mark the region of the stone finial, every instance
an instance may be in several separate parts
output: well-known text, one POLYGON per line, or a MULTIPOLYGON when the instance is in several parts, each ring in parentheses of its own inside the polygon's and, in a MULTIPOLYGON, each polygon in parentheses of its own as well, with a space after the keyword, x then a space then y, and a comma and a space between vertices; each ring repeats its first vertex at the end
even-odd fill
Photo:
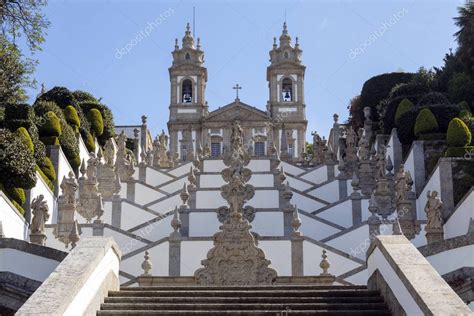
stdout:
POLYGON ((142 115, 141 118, 143 126, 144 125, 147 123, 147 116, 146 115, 142 115))
POLYGON ((144 271, 143 276, 148 276, 152 275, 148 272, 150 272, 152 268, 152 264, 150 260, 149 252, 147 251, 145 251, 144 260, 141 266, 141 267, 144 271))
POLYGON ((278 181, 279 179, 280 184, 284 183, 286 179, 287 178, 285 173, 283 169, 283 166, 281 166, 279 172, 278 177, 278 181))
POLYGON ((187 185, 186 181, 183 186, 183 188, 180 194, 180 197, 183 203, 183 206, 188 206, 188 202, 190 195, 188 191, 187 185))
POLYGON ((326 250, 323 249, 322 252, 322 259, 319 266, 323 270, 321 274, 319 275, 324 276, 330 275, 330 273, 328 273, 328 269, 330 268, 330 261, 327 259, 326 250))
POLYGON ((180 231, 182 224, 181 220, 180 219, 178 207, 175 207, 173 214, 173 218, 171 222, 171 225, 174 230, 174 231, 172 234, 172 236, 181 236, 180 231))
POLYGON ((194 172, 194 168, 192 165, 190 168, 190 172, 188 176, 188 180, 190 183, 190 187, 193 188, 196 186, 196 181, 197 179, 194 172))
POLYGON ((174 46, 175 50, 178 50, 179 49, 178 38, 175 38, 175 48, 174 46))
POLYGON ((81 174, 81 178, 85 178, 86 172, 87 171, 86 164, 84 158, 83 158, 81 163, 80 170, 79 170, 81 174))
POLYGON ((138 138, 140 131, 140 130, 136 128, 133 130, 134 138, 137 139, 138 138))
POLYGON ((386 169, 389 174, 391 174, 392 171, 394 167, 393 164, 392 160, 390 155, 388 155, 386 161, 386 169))
POLYGON ((285 185, 285 189, 282 195, 285 200, 286 200, 288 204, 289 202, 292 198, 293 197, 293 193, 290 186, 288 181, 286 181, 285 185))
POLYGON ((359 178, 357 176, 356 172, 353 172, 353 174, 351 182, 351 186, 353 187, 353 191, 355 191, 359 190, 359 178))
POLYGON ((115 174, 114 189, 113 194, 117 195, 119 194, 121 189, 121 185, 119 175, 116 171, 115 174))
MULTIPOLYGON (((80 229, 78 228, 78 224, 77 220, 75 220, 70 233, 69 237, 69 241, 71 244, 71 249, 74 249, 80 239, 80 229)), ((67 248, 67 245, 66 246, 67 248)))
POLYGON ((300 220, 298 209, 296 205, 295 204, 293 212, 293 216, 291 224, 293 229, 293 235, 301 236, 301 232, 299 230, 299 229, 301 225, 301 218, 300 220))

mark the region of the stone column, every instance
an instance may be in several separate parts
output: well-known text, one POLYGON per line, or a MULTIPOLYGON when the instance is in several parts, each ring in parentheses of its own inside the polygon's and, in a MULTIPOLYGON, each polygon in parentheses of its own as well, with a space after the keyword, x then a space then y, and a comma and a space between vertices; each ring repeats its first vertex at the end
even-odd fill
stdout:
POLYGON ((130 180, 125 182, 127 186, 127 199, 133 202, 135 202, 135 182, 134 180, 130 180))
POLYGON ((412 145, 413 151, 414 165, 415 175, 414 173, 413 178, 415 185, 415 192, 419 195, 422 191, 424 187, 425 183, 425 158, 424 154, 423 141, 414 141, 412 145))
POLYGON ((119 228, 121 227, 121 212, 122 214, 121 205, 122 198, 118 195, 114 195, 112 198, 112 215, 111 222, 112 226, 119 228))
POLYGON ((361 224, 362 220, 362 207, 361 202, 362 198, 361 194, 357 191, 355 191, 351 193, 352 211, 352 219, 353 225, 361 224))
POLYGON ((182 238, 177 236, 170 236, 169 241, 169 276, 180 276, 181 246, 181 242, 182 238))
POLYGON ((398 137, 397 129, 393 127, 391 134, 393 142, 392 144, 393 152, 393 158, 394 170, 398 170, 400 166, 403 162, 402 151, 402 146, 400 141, 398 137))
POLYGON ((138 177, 139 181, 146 182, 146 171, 147 167, 146 163, 140 163, 139 166, 139 173, 138 177))
POLYGON ((443 202, 443 207, 442 211, 443 219, 446 219, 454 210, 454 201, 452 167, 451 158, 444 158, 444 157, 439 160, 440 187, 440 197, 443 202))
POLYGON ((425 227, 426 232, 425 237, 426 235, 427 243, 428 245, 444 240, 444 233, 442 228, 440 229, 432 229, 428 228, 427 230, 425 227))
POLYGON ((291 258, 292 276, 303 276, 304 272, 303 263, 303 242, 304 238, 301 236, 292 235, 294 236, 291 236, 291 258))
POLYGON ((343 199, 347 197, 348 196, 347 185, 347 179, 341 178, 338 179, 339 189, 339 199, 343 199))
POLYGON ((104 236, 104 223, 101 221, 95 220, 92 225, 93 225, 93 236, 104 236))

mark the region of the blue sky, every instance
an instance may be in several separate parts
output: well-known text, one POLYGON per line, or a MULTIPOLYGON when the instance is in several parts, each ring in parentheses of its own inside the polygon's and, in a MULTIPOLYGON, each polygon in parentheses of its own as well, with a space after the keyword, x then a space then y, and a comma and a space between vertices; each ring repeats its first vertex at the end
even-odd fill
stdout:
MULTIPOLYGON (((207 98, 211 110, 230 103, 236 96, 232 87, 237 83, 241 84, 240 100, 264 110, 268 97, 266 70, 274 36, 280 36, 285 13, 290 35, 299 37, 300 46, 303 50, 303 62, 306 66, 305 86, 306 114, 309 121, 307 139, 313 129, 327 136, 332 123, 332 113, 339 113, 342 121, 347 118, 347 105, 350 99, 359 93, 364 82, 374 75, 395 71, 415 71, 420 67, 440 66, 445 53, 456 45, 453 35, 457 31, 452 19, 457 13, 457 6, 462 5, 462 0, 443 1, 439 0, 391 1, 384 0, 364 1, 184 1, 92 1, 50 0, 45 12, 51 23, 42 51, 35 54, 39 61, 35 77, 39 83, 44 83, 48 89, 54 86, 65 86, 72 90, 86 90, 98 97, 113 110, 116 125, 139 124, 141 115, 146 114, 149 118, 149 125, 154 135, 167 126, 169 100, 169 68, 175 38, 181 39, 184 34, 186 22, 192 22, 192 6, 196 8, 196 36, 200 37, 208 71, 207 98), (117 52, 128 44, 153 21, 160 22, 125 54, 120 56, 117 52)), ((28 93, 32 99, 38 94, 39 88, 28 93)))

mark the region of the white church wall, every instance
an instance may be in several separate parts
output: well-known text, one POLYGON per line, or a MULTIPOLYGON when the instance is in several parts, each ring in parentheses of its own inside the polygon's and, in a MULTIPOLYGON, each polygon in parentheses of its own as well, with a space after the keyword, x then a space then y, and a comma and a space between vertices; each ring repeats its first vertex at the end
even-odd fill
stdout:
POLYGON ((183 241, 181 244, 181 255, 180 272, 181 276, 192 276, 196 270, 202 266, 201 261, 205 259, 208 251, 213 247, 213 241, 183 241))
POLYGON ((413 244, 417 247, 423 246, 427 244, 427 240, 425 234, 426 233, 424 229, 426 225, 427 224, 421 224, 420 227, 420 233, 416 235, 414 239, 410 240, 413 244))
POLYGON ((294 205, 297 205, 298 208, 303 210, 307 212, 312 212, 317 210, 325 206, 325 205, 312 199, 295 192, 293 192, 293 196, 290 202, 294 205))
POLYGON ((35 186, 30 191, 30 205, 33 200, 42 194, 48 206, 50 217, 46 223, 48 224, 52 223, 56 223, 57 217, 55 211, 55 203, 56 199, 54 194, 44 181, 40 174, 36 170, 36 178, 37 180, 35 186))
MULTIPOLYGON (((145 243, 129 236, 122 233, 122 232, 111 229, 105 226, 104 231, 104 236, 111 237, 113 237, 115 241, 119 247, 123 255, 127 254, 132 251, 136 250, 146 245, 145 243)), ((90 228, 91 233, 90 234, 92 237, 92 228, 90 228)), ((84 233, 84 229, 82 228, 83 229, 83 233, 84 233)), ((145 235, 144 238, 146 238, 145 235)))
MULTIPOLYGON (((164 242, 147 249, 153 266, 150 273, 155 276, 168 276, 169 272, 169 242, 164 242)), ((145 250, 130 257, 123 259, 120 264, 120 270, 132 275, 137 276, 143 274, 143 270, 140 265, 143 263, 144 259, 145 250)))
POLYGON ((417 219, 422 220, 426 219, 426 215, 424 211, 427 199, 427 192, 430 191, 437 191, 438 193, 438 197, 440 197, 441 188, 440 173, 439 167, 437 167, 435 171, 434 171, 423 189, 416 202, 417 208, 417 219))
POLYGON ((466 235, 469 229, 470 219, 474 219, 474 190, 471 190, 466 197, 458 206, 450 217, 444 225, 444 238, 447 239, 452 238, 457 236, 466 235))
POLYGON ((319 184, 328 180, 327 175, 327 166, 323 165, 312 171, 300 177, 303 179, 311 182, 315 184, 319 184))
MULTIPOLYGON (((307 241, 303 241, 303 247, 304 275, 319 275, 322 271, 319 265, 321 258, 323 248, 317 245, 307 241)), ((327 250, 327 255, 331 265, 328 272, 337 276, 345 273, 362 265, 334 252, 330 250, 327 250)))
POLYGON ((186 177, 183 177, 164 186, 160 187, 160 190, 162 190, 170 194, 183 189, 184 183, 188 182, 186 177))
MULTIPOLYGON (((255 193, 254 197, 245 204, 256 208, 278 208, 279 206, 279 191, 277 190, 256 190, 255 193)), ((224 205, 228 205, 226 201, 224 205)))
POLYGON ((196 208, 215 209, 222 206, 227 206, 228 204, 226 200, 221 196, 220 191, 217 190, 213 191, 215 190, 211 191, 197 191, 196 194, 196 208))
POLYGON ((335 202, 339 200, 339 186, 338 181, 332 181, 309 192, 308 194, 326 201, 331 203, 335 202))
POLYGON ((58 166, 57 177, 58 185, 62 182, 63 177, 68 177, 69 172, 74 172, 61 148, 59 148, 58 166))
POLYGON ((343 202, 338 204, 337 204, 330 208, 324 211, 317 214, 317 216, 332 222, 341 226, 348 227, 352 226, 352 200, 347 200, 343 202))
POLYGON ((190 162, 183 164, 183 165, 169 171, 168 174, 173 175, 171 176, 179 177, 189 173, 192 163, 190 162))
POLYGON ((206 236, 212 236, 218 231, 221 224, 218 220, 216 212, 191 212, 189 215, 189 237, 206 236))
POLYGON ((282 161, 280 166, 282 166, 285 173, 295 176, 297 176, 306 171, 293 165, 287 163, 283 161, 282 161))
POLYGON ((364 225, 354 230, 348 232, 329 241, 325 243, 330 246, 345 252, 351 256, 356 257, 360 259, 365 260, 366 256, 366 252, 370 243, 369 233, 369 229, 368 225, 364 225))
POLYGON ((284 232, 283 213, 281 212, 265 212, 259 211, 261 212, 256 212, 255 218, 251 224, 253 231, 262 236, 283 236, 284 232))
POLYGON ((0 191, 0 215, 1 227, 3 231, 3 235, 7 238, 12 238, 24 240, 27 240, 29 234, 28 227, 29 227, 23 216, 20 214, 2 191, 0 191))
POLYGON ((179 195, 180 194, 176 194, 172 196, 154 204, 150 205, 149 208, 150 209, 157 212, 161 214, 163 214, 174 209, 177 205, 178 207, 182 205, 182 201, 179 195))
POLYGON ((367 199, 362 199, 361 201, 361 205, 362 221, 367 221, 369 217, 371 214, 369 210, 368 211, 369 204, 369 200, 367 199))
POLYGON ((413 188, 417 187, 416 186, 415 168, 414 155, 413 147, 412 147, 404 163, 404 169, 408 172, 409 172, 412 178, 413 182, 413 188))
POLYGON ((220 172, 226 167, 222 160, 204 160, 203 163, 203 172, 220 172))
POLYGON ((146 211, 141 208, 131 204, 124 200, 121 205, 121 219, 120 224, 122 229, 127 230, 137 226, 153 219, 156 218, 156 215, 146 211))
POLYGON ((312 187, 313 186, 296 178, 288 175, 287 176, 287 180, 291 188, 293 188, 300 191, 304 191, 312 187))
POLYGON ((251 160, 247 166, 252 172, 270 172, 270 160, 251 160))
POLYGON ((148 167, 147 169, 146 167, 146 182, 151 185, 154 186, 158 186, 173 179, 173 178, 165 174, 164 173, 148 167))
POLYGON ((440 275, 442 275, 461 268, 466 267, 474 268, 474 245, 467 245, 465 246, 447 250, 431 256, 426 257, 427 259, 440 275))
POLYGON ((367 269, 365 269, 361 271, 346 278, 344 279, 347 281, 355 285, 367 285, 368 276, 368 272, 367 269))
POLYGON ((173 230, 170 223, 172 219, 172 216, 168 216, 165 218, 154 222, 150 222, 145 226, 141 228, 131 231, 133 233, 137 235, 153 242, 157 241, 163 238, 168 237, 173 230))
POLYGON ((340 231, 339 229, 323 223, 314 219, 304 215, 305 214, 300 214, 300 218, 302 223, 300 230, 304 235, 317 240, 323 239, 340 231))
POLYGON ((204 174, 200 175, 199 180, 200 188, 219 188, 226 183, 224 180, 221 175, 209 174, 204 174))
POLYGON ((86 163, 89 158, 89 152, 82 138, 82 136, 79 136, 78 138, 79 154, 81 162, 84 160, 86 163))
POLYGON ((53 272, 60 262, 54 260, 15 249, 5 248, 0 248, 0 272, 10 272, 14 274, 20 275, 30 279, 42 282, 53 272))
POLYGON ((252 185, 257 188, 264 187, 273 187, 274 183, 274 176, 271 174, 253 174, 250 179, 247 183, 252 185))
POLYGON ((136 183, 135 186, 135 202, 141 205, 144 205, 151 202, 161 198, 165 196, 165 195, 155 190, 140 183, 136 183))
POLYGON ((265 252, 266 258, 271 261, 270 267, 274 268, 277 272, 279 276, 291 276, 291 242, 284 240, 263 240, 258 242, 258 246, 265 252))

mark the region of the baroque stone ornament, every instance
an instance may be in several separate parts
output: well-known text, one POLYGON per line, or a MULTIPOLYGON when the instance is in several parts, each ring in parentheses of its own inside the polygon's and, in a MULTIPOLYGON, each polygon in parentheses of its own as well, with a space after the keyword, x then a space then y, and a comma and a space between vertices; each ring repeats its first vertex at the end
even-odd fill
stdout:
MULTIPOLYGON (((103 206, 102 197, 99 191, 99 187, 97 179, 97 167, 98 163, 97 159, 91 152, 91 158, 88 160, 88 164, 86 170, 86 178, 81 170, 82 175, 79 179, 79 202, 77 206, 77 212, 86 219, 89 224, 92 218, 96 216, 98 217, 98 222, 103 214, 103 206)), ((115 184, 114 180, 115 176, 110 178, 111 192, 113 194, 115 184)), ((81 168, 82 171, 84 168, 81 168)))
POLYGON ((427 222, 426 227, 425 225, 426 236, 428 244, 443 240, 444 235, 443 230, 443 225, 442 210, 443 204, 441 200, 438 196, 438 191, 427 191, 427 201, 424 209, 426 214, 427 222))
MULTIPOLYGON (((117 189, 117 184, 116 180, 117 176, 114 164, 115 154, 115 150, 114 145, 112 139, 109 139, 104 146, 103 157, 106 163, 102 163, 99 159, 97 169, 98 189, 104 200, 111 200, 114 193, 117 189)), ((120 182, 118 182, 119 187, 118 190, 120 190, 120 182)), ((99 149, 99 153, 103 152, 99 149)))
POLYGON ((118 135, 116 140, 117 144, 117 150, 115 163, 115 167, 121 181, 127 181, 131 179, 135 171, 134 167, 134 163, 133 152, 132 152, 126 148, 127 137, 122 130, 121 135, 118 135))
POLYGON ((33 199, 31 206, 33 216, 30 228, 31 229, 30 238, 30 242, 38 244, 44 246, 46 241, 45 228, 45 224, 48 220, 50 216, 48 211, 49 211, 47 203, 44 199, 44 197, 42 194, 37 197, 33 199))
POLYGON ((245 183, 251 178, 251 171, 244 167, 251 161, 248 153, 243 147, 242 129, 238 121, 234 121, 231 138, 231 150, 227 151, 224 157, 224 162, 227 167, 222 172, 222 176, 227 183, 221 187, 221 194, 229 204, 227 211, 227 217, 220 227, 220 231, 214 235, 214 247, 208 252, 207 257, 202 263, 204 267, 197 270, 194 275, 198 285, 245 285, 272 284, 276 278, 277 274, 275 270, 269 267, 271 262, 265 258, 265 252, 257 246, 257 242, 250 230, 252 225, 243 217, 244 204, 254 196, 254 187, 245 183))

